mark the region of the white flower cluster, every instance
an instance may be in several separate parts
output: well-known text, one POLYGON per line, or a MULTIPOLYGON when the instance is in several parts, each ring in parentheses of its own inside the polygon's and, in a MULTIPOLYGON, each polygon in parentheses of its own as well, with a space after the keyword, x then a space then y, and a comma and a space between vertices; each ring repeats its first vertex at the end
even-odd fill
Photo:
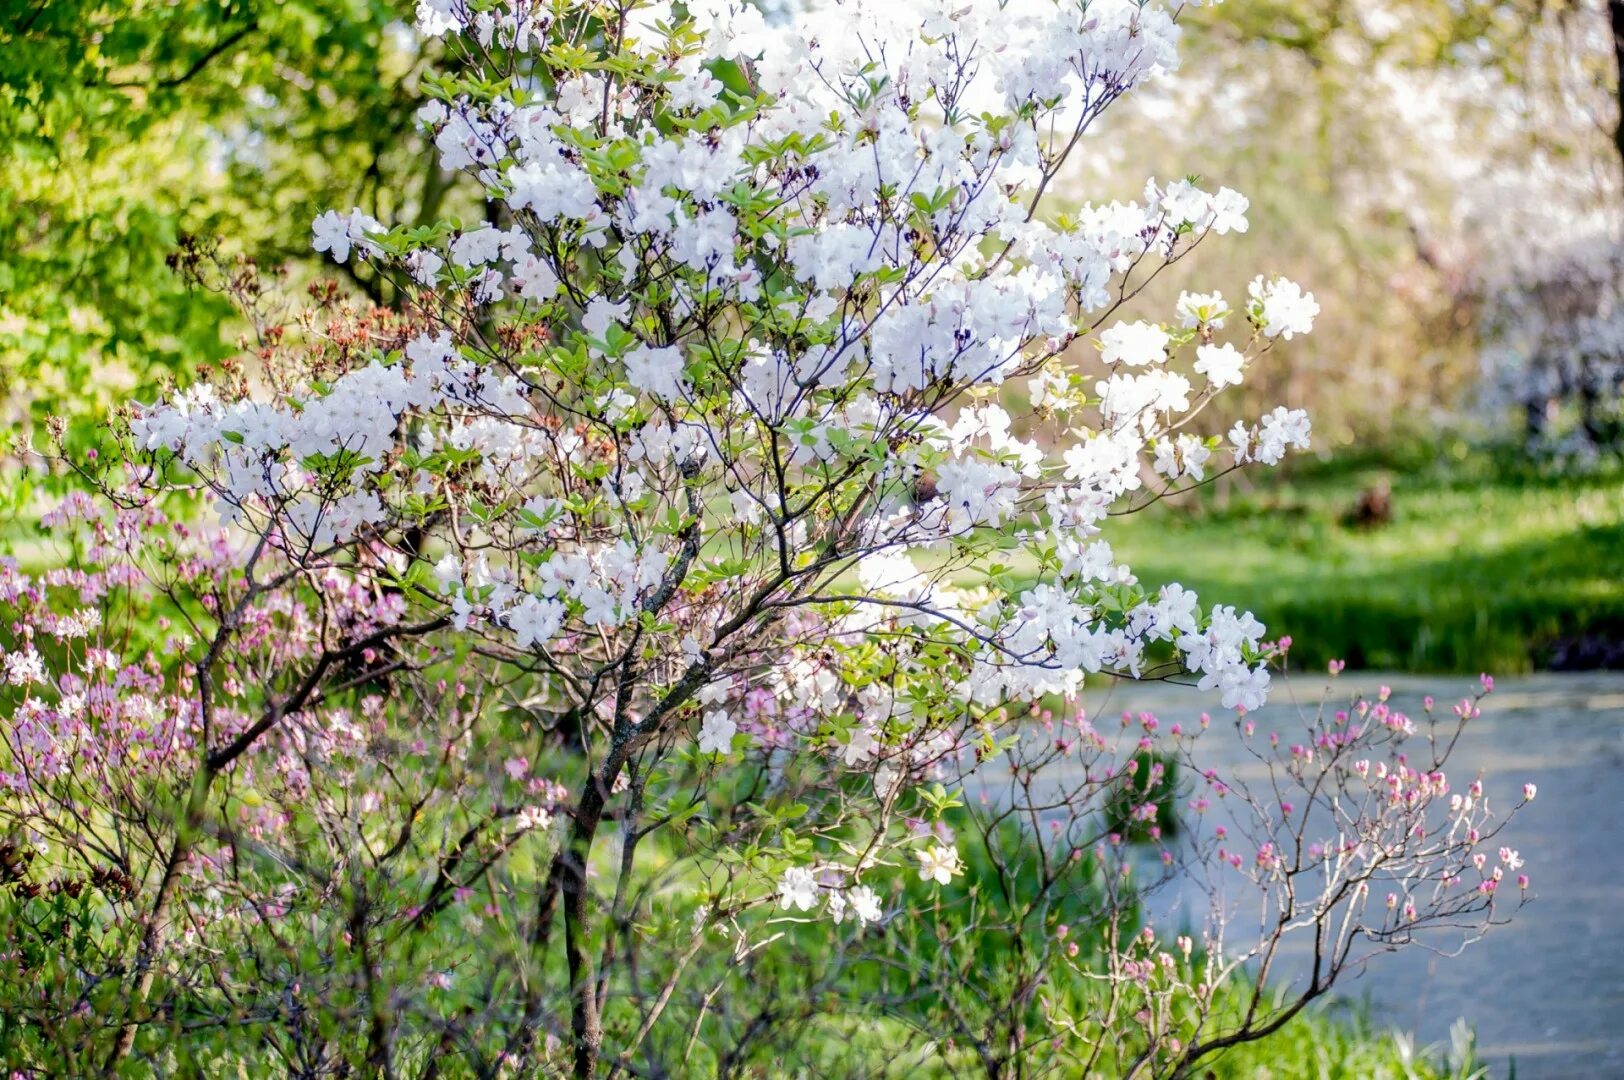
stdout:
MULTIPOLYGON (((893 674, 904 691, 862 703, 839 747, 849 766, 870 767, 924 702, 926 682, 979 705, 1075 692, 1088 672, 1142 673, 1148 652, 1177 657, 1232 707, 1256 708, 1267 690, 1260 624, 1173 586, 1148 595, 1098 536, 1112 508, 1152 483, 1200 483, 1216 472, 1219 441, 1185 429, 1188 415, 1243 378, 1263 346, 1310 330, 1319 305, 1290 281, 1257 278, 1244 311, 1250 341, 1215 341, 1233 313, 1219 293, 1184 293, 1168 321, 1113 317, 1138 269, 1178 259, 1201 237, 1246 231, 1248 202, 1234 191, 1151 181, 1139 202, 1083 205, 1062 218, 1040 214, 1038 199, 1094 116, 1136 85, 1176 67, 1179 27, 1158 3, 971 0, 956 5, 868 0, 810 8, 776 24, 734 0, 630 4, 610 63, 574 61, 557 8, 423 0, 417 26, 425 36, 460 35, 549 69, 492 93, 442 91, 419 111, 443 167, 474 175, 504 224, 390 231, 361 212, 323 214, 313 225, 316 248, 397 274, 439 321, 405 347, 275 401, 222 401, 200 387, 140 416, 134 430, 146 449, 174 452, 210 477, 227 517, 273 523, 286 540, 319 549, 414 526, 432 532, 435 589, 460 628, 502 633, 520 651, 627 638, 695 666, 730 647, 725 635, 775 624, 776 587, 833 636, 833 645, 787 643, 763 680, 827 716, 853 708, 834 656, 871 634, 909 633, 952 654, 893 674), (935 566, 986 567, 1010 543, 1037 555, 1037 581, 942 582, 935 566), (1011 417, 1009 384, 1029 391, 1038 422, 1011 417)), ((1283 408, 1230 432, 1234 464, 1271 463, 1308 444, 1308 418, 1283 408)), ((732 703, 714 701, 698 727, 702 754, 728 755, 740 728, 732 703)), ((939 751, 922 739, 909 768, 939 751)))
MULTIPOLYGON (((882 918, 883 912, 878 894, 869 886, 857 885, 844 890, 832 888, 827 890, 827 914, 838 925, 850 914, 860 925, 877 922, 882 918)), ((817 906, 820 890, 815 876, 809 868, 792 866, 783 873, 778 889, 779 905, 783 910, 809 911, 817 906)))

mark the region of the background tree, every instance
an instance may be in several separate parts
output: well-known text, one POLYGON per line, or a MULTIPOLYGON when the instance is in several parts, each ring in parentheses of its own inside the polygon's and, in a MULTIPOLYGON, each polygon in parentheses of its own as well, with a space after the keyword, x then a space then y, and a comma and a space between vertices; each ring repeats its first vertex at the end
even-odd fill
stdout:
MULTIPOLYGON (((443 209, 452 177, 425 161, 409 107, 428 57, 393 0, 280 3, 267 0, 172 0, 141 2, 13 0, 0 17, 0 378, 10 422, 35 421, 52 412, 68 414, 82 430, 117 400, 153 396, 158 383, 229 355, 243 326, 220 295, 191 289, 165 265, 187 233, 205 239, 229 237, 229 251, 274 265, 308 266, 308 221, 327 204, 361 205, 404 220, 432 218, 443 209)), ((387 302, 387 286, 362 271, 351 273, 351 284, 387 302)))
POLYGON ((1270 1, 1196 9, 1182 76, 1108 119, 1136 131, 1097 158, 1094 181, 1141 171, 1167 176, 1189 171, 1238 187, 1275 211, 1215 259, 1247 260, 1264 251, 1284 253, 1290 273, 1327 299, 1323 324, 1332 331, 1308 342, 1291 364, 1263 374, 1246 392, 1312 401, 1325 447, 1375 450, 1434 440, 1441 429, 1507 431, 1520 415, 1475 409, 1483 390, 1481 349, 1496 330, 1495 294, 1512 277, 1527 277, 1558 248, 1615 231, 1621 205, 1620 163, 1611 136, 1618 124, 1616 56, 1604 3, 1448 4, 1414 0, 1385 5, 1270 1))

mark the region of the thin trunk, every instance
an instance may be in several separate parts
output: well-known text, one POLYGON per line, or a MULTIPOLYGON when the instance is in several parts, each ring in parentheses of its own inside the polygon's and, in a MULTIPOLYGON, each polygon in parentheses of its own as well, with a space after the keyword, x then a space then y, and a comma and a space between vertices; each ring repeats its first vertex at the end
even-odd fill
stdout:
POLYGON ((126 1008, 124 1021, 103 1068, 104 1076, 117 1077, 122 1062, 131 1051, 146 1010, 157 973, 156 960, 165 943, 170 910, 184 865, 191 855, 215 772, 205 765, 196 776, 183 813, 180 828, 166 858, 158 889, 146 919, 134 964, 135 979, 126 1008))
POLYGON ((606 783, 613 783, 613 777, 590 783, 584 792, 569 842, 555 859, 555 872, 560 874, 559 884, 565 920, 565 950, 570 980, 572 1033, 574 1045, 574 1074, 577 1080, 590 1080, 595 1074, 603 1036, 591 961, 587 953, 588 937, 587 905, 589 894, 586 871, 592 843, 604 811, 606 783))
POLYGON ((1613 132, 1614 146, 1619 158, 1620 169, 1624 172, 1624 0, 1608 0, 1608 10, 1613 39, 1615 87, 1615 98, 1620 109, 1613 132))

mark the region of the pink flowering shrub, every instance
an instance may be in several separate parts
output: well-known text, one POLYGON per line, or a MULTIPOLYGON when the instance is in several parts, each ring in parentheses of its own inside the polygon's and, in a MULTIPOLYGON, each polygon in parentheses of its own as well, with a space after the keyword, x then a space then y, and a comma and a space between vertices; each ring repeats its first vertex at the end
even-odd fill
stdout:
MULTIPOLYGON (((1389 706, 1386 687, 1374 701, 1357 695, 1347 709, 1323 703, 1294 729, 1261 733, 1245 716, 1232 723, 1244 749, 1222 774, 1204 752, 1210 720, 1157 741, 1154 715, 1122 716, 1123 734, 1141 733, 1140 746, 1160 745, 1195 776, 1178 820, 1191 835, 1183 845, 1159 844, 1161 862, 1178 869, 1196 912, 1206 912, 1199 934, 1162 942, 1151 928, 1108 918, 1105 971, 1078 970, 1078 976, 1103 980, 1109 990, 1080 1009, 1059 1000, 1047 1007, 1045 1019, 1078 1043, 1077 1056, 1111 1075, 1186 1076, 1203 1058, 1232 1045, 1272 1033, 1333 986, 1340 975, 1398 947, 1418 944, 1445 952, 1459 951, 1526 902, 1529 882, 1519 853, 1496 842, 1506 820, 1535 797, 1534 787, 1501 795, 1508 813, 1495 816, 1480 780, 1453 788, 1444 764, 1493 683, 1485 676, 1481 693, 1438 716, 1429 697, 1419 720, 1389 706), (1246 971, 1238 1019, 1219 992, 1246 971), (1294 946, 1308 955, 1289 976, 1276 976, 1294 946)), ((1114 834, 1095 842, 1095 859, 1127 877, 1135 868, 1114 834)), ((1075 723, 1085 742, 1093 735, 1085 717, 1075 723)))
POLYGON ((144 1026, 222 1022, 199 1008, 224 1009, 248 1023, 277 1014, 276 998, 302 992, 309 1019, 282 1017, 268 1044, 301 1039, 300 1025, 330 1023, 332 1009, 353 1007, 374 922, 408 938, 446 904, 473 842, 509 847, 548 820, 553 787, 501 782, 501 765, 465 742, 489 692, 422 677, 433 651, 414 656, 402 645, 434 624, 405 624, 401 596, 379 593, 355 575, 287 563, 268 543, 191 530, 128 488, 121 507, 76 496, 45 520, 63 550, 60 567, 35 576, 0 563, 6 708, 0 814, 7 831, 9 949, 0 968, 22 994, 19 1021, 38 1041, 15 1061, 35 1061, 49 1074, 116 1068, 144 1026), (407 700, 437 717, 432 728, 403 730, 393 713, 407 700), (300 982, 317 956, 344 977, 300 982), (363 922, 329 919, 335 909, 363 922))
POLYGON ((9 723, 0 810, 15 837, 7 889, 28 1066, 43 1072, 287 1071, 297 1075, 869 1074, 897 1060, 927 1072, 1184 1074, 1222 1047, 1265 1035, 1330 986, 1358 949, 1497 918, 1514 858, 1488 856, 1496 826, 1479 791, 1453 792, 1443 772, 1449 746, 1380 702, 1318 717, 1277 741, 1249 729, 1282 651, 1253 616, 1173 585, 1148 590, 1109 547, 1110 515, 1308 446, 1308 418, 1284 407, 1203 436, 1194 420, 1280 341, 1310 330, 1318 304, 1289 281, 1257 277, 1242 304, 1186 292, 1161 322, 1117 317, 1148 280, 1207 240, 1247 227, 1243 196, 1151 181, 1140 204, 1047 206, 1068 155, 1112 100, 1176 65, 1177 13, 1131 3, 830 6, 773 23, 746 5, 495 6, 424 0, 418 32, 452 38, 465 66, 427 87, 439 166, 469 172, 488 196, 487 223, 388 228, 357 210, 316 220, 315 247, 397 279, 403 311, 360 310, 321 288, 310 312, 276 319, 251 271, 219 277, 254 317, 253 352, 240 367, 129 412, 122 454, 84 468, 100 497, 74 499, 45 523, 60 549, 43 575, 7 569, 9 723), (1075 709, 1089 678, 1187 678, 1240 720, 1186 730, 1142 716, 1105 731, 1075 709), (1212 918, 1200 942, 1168 952, 1146 921, 1151 887, 1185 879, 1210 886, 1212 918), (1297 1001, 1265 996, 1279 942, 1304 932, 1325 952, 1297 1001), (1270 781, 1207 764, 1207 747, 1234 737, 1270 781), (1245 969, 1260 987, 1239 1021, 1211 1004, 1245 969), (74 930, 38 921, 34 905, 49 890, 75 898, 74 930), (1236 942, 1233 904, 1262 905, 1259 941, 1236 942), (1188 848, 1175 848, 1154 793, 1175 792, 1188 848))

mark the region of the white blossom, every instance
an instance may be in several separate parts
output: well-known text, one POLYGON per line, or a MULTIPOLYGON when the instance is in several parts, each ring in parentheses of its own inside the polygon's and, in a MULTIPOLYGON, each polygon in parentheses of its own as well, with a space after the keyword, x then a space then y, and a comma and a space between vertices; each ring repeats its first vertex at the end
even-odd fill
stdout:
POLYGON ((785 910, 795 908, 801 911, 808 911, 816 905, 818 888, 812 871, 803 867, 792 867, 783 872, 778 891, 780 907, 785 910))
POLYGON ((949 845, 935 844, 926 849, 916 850, 915 855, 920 863, 919 876, 921 880, 934 880, 940 885, 948 885, 954 876, 963 871, 957 849, 949 845))
POLYGON ((698 748, 701 754, 726 754, 731 751, 733 738, 737 730, 737 724, 725 710, 713 710, 705 714, 698 738, 698 748))

